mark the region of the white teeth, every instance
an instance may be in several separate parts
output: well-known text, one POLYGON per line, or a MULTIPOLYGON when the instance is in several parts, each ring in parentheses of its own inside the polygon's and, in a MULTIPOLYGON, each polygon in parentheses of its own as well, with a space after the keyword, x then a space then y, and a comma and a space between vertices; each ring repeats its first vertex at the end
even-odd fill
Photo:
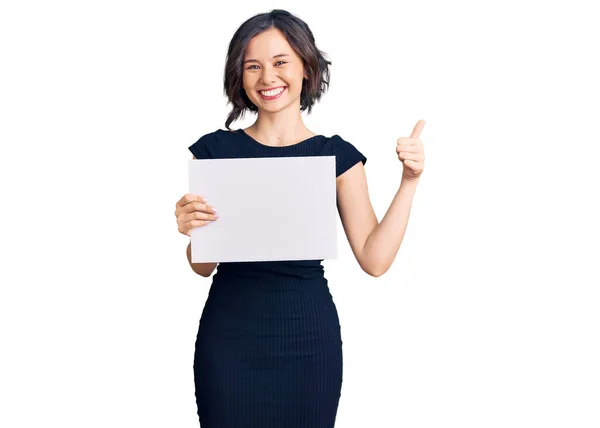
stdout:
POLYGON ((272 96, 276 95, 280 93, 284 90, 284 88, 281 88, 271 91, 264 92, 266 91, 260 91, 261 94, 265 96, 272 96))

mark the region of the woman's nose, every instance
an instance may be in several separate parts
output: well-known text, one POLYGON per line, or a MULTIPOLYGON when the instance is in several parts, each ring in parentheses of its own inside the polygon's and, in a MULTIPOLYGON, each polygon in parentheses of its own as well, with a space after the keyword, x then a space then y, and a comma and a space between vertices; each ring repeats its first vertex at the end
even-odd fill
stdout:
POLYGON ((261 75, 261 79, 263 84, 269 84, 275 81, 274 77, 274 73, 272 69, 264 67, 262 72, 261 75))

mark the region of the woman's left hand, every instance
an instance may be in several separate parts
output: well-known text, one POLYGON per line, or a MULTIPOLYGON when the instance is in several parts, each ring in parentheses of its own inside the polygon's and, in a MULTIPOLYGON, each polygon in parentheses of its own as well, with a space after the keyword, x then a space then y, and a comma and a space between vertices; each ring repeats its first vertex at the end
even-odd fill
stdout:
POLYGON ((409 181, 417 180, 420 176, 424 168, 424 162, 425 158, 424 153, 423 143, 419 138, 421 132, 425 124, 425 120, 419 120, 415 126, 410 137, 400 137, 397 141, 397 146, 396 150, 399 160, 403 162, 403 170, 402 179, 405 179, 409 181))

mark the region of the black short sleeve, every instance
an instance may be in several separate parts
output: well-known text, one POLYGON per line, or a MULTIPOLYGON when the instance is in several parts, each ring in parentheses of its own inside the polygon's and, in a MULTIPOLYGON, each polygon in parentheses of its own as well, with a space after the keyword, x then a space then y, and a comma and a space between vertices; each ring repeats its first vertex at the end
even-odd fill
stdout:
POLYGON ((198 159, 212 159, 213 157, 209 149, 216 137, 215 133, 210 133, 202 136, 193 144, 189 148, 192 154, 198 159))
POLYGON ((360 161, 364 164, 366 164, 367 158, 357 149, 350 143, 341 138, 339 135, 335 135, 331 138, 334 139, 334 148, 336 160, 336 177, 338 177, 360 161))

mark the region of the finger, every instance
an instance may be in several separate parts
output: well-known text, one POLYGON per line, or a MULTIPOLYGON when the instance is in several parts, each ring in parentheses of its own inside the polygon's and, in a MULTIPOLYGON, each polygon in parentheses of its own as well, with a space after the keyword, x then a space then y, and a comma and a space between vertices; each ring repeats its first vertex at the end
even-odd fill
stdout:
POLYGON ((176 208, 182 207, 190 203, 199 201, 201 202, 205 202, 205 200, 202 196, 189 193, 183 196, 176 204, 176 208))
POLYGON ((211 214, 216 213, 216 210, 211 206, 207 204, 202 203, 195 201, 196 202, 191 202, 181 207, 178 207, 175 212, 176 217, 181 220, 185 216, 190 213, 197 212, 201 212, 211 214))
POLYGON ((191 202, 184 206, 179 209, 180 214, 181 213, 188 213, 196 211, 204 212, 208 213, 212 213, 214 212, 214 208, 210 205, 196 201, 195 202, 191 202))
POLYGON ((205 226, 210 223, 212 223, 210 221, 198 220, 192 220, 183 224, 183 230, 184 230, 188 231, 186 233, 189 237, 192 229, 205 226))
POLYGON ((405 137, 401 137, 397 139, 397 144, 400 145, 400 144, 413 145, 422 144, 422 142, 419 138, 405 137))
POLYGON ((403 160, 410 160, 417 161, 419 162, 424 160, 424 156, 422 154, 409 152, 401 152, 399 153, 399 157, 403 160))
POLYGON ((423 143, 419 138, 401 137, 397 140, 397 145, 417 146, 422 145, 423 145, 423 143))
POLYGON ((425 121, 423 120, 419 120, 415 126, 410 136, 410 138, 419 138, 421 132, 425 124, 425 121))
POLYGON ((197 196, 189 193, 187 194, 185 194, 176 204, 176 208, 182 207, 183 206, 187 204, 196 200, 197 198, 197 196))
POLYGON ((418 154, 424 155, 424 151, 423 147, 418 145, 416 146, 401 145, 396 147, 396 151, 397 153, 404 152, 418 154))
POLYGON ((205 220, 190 220, 190 221, 185 223, 185 225, 186 227, 192 229, 190 228, 200 227, 204 226, 210 223, 211 223, 211 221, 205 220))
POLYGON ((413 144, 413 139, 408 137, 401 137, 397 139, 397 145, 403 145, 401 144, 409 145, 413 144))
POLYGON ((194 220, 213 221, 217 219, 218 215, 210 213, 203 212, 197 211, 195 211, 182 216, 181 220, 183 223, 194 220))
POLYGON ((404 151, 407 152, 415 152, 415 153, 420 151, 420 149, 418 146, 405 144, 399 144, 401 145, 397 145, 396 150, 398 152, 404 151))

